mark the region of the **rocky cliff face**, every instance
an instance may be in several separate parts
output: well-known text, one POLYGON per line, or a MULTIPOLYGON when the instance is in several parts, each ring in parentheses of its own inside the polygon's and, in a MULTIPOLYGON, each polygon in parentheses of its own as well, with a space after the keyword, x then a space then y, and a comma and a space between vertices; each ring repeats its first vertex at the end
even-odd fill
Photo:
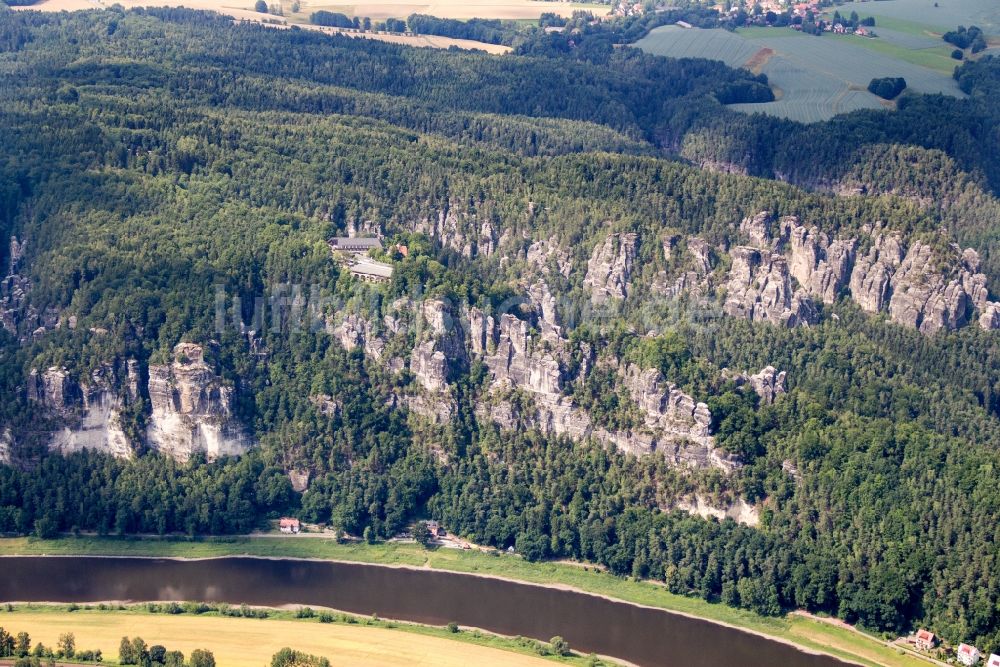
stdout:
POLYGON ((772 366, 767 366, 756 374, 745 376, 750 387, 760 398, 762 404, 773 404, 777 397, 786 392, 786 373, 783 371, 779 372, 772 366))
POLYGON ((628 295, 637 249, 637 235, 633 233, 622 234, 612 234, 596 246, 587 265, 587 271, 584 281, 584 287, 590 291, 592 300, 596 305, 611 300, 622 300, 628 295))
POLYGON ((27 277, 22 274, 27 241, 20 241, 15 237, 11 237, 9 249, 10 259, 8 273, 0 282, 0 325, 23 341, 43 335, 46 331, 58 328, 60 315, 58 310, 54 308, 39 309, 30 303, 28 297, 32 285, 27 277))
MULTIPOLYGON (((970 249, 941 250, 919 240, 907 244, 898 233, 875 226, 863 229, 867 242, 860 252, 858 238, 832 238, 814 227, 804 225, 794 216, 775 221, 766 212, 744 219, 739 230, 748 244, 730 249, 731 267, 721 286, 725 289, 724 312, 730 316, 787 326, 810 324, 816 320, 815 302, 831 303, 844 294, 868 313, 886 313, 892 321, 928 334, 960 328, 975 318, 984 329, 1000 328, 1000 304, 988 301, 987 277, 978 271, 979 256, 970 249)), ((701 239, 693 239, 697 270, 680 274, 672 285, 665 279, 653 283, 654 292, 673 297, 683 291, 711 292, 713 278, 701 272, 708 267, 701 239)))
POLYGON ((445 423, 451 419, 457 409, 449 382, 454 369, 464 364, 466 358, 464 333, 460 322, 447 303, 441 300, 427 300, 417 305, 416 337, 418 342, 410 353, 409 368, 415 379, 419 389, 418 393, 405 397, 406 403, 410 410, 427 418, 433 423, 445 423))
MULTIPOLYGON (((643 425, 634 431, 610 431, 593 423, 590 415, 565 394, 561 360, 569 354, 569 341, 548 339, 530 333, 528 323, 510 314, 501 315, 499 325, 476 309, 469 309, 471 347, 475 354, 480 354, 491 375, 491 397, 479 407, 480 416, 495 421, 504 429, 537 428, 543 432, 564 435, 577 439, 590 437, 636 455, 658 453, 677 465, 730 468, 736 463, 716 449, 710 431, 711 415, 705 403, 697 403, 654 370, 643 371, 634 366, 622 369, 622 380, 643 416, 643 425), (519 411, 502 397, 511 390, 523 391, 531 398, 531 410, 526 414, 519 411)), ((585 350, 580 372, 585 374, 593 362, 585 350)))
POLYGON ((9 427, 0 434, 0 465, 11 465, 13 461, 13 437, 9 427))
POLYGON ((790 248, 789 271, 799 284, 810 294, 829 304, 834 302, 848 281, 851 266, 853 262, 857 243, 856 239, 836 240, 831 242, 827 235, 815 229, 793 223, 789 225, 788 234, 790 248))
POLYGON ((979 319, 979 324, 983 329, 992 330, 1000 329, 1000 303, 991 302, 986 304, 979 319))
POLYGON ((150 365, 148 386, 151 408, 146 437, 150 447, 181 460, 186 460, 199 451, 205 453, 209 459, 245 453, 251 445, 250 439, 232 413, 233 388, 225 384, 204 361, 204 350, 199 344, 181 343, 174 348, 174 361, 169 365, 150 365))
MULTIPOLYGON (((892 321, 929 335, 941 330, 955 330, 974 320, 987 329, 1000 328, 1000 302, 990 302, 986 276, 978 272, 979 256, 971 249, 933 247, 922 240, 905 241, 901 234, 873 224, 862 229, 858 236, 836 238, 791 216, 776 220, 766 212, 746 217, 738 227, 743 244, 728 249, 730 268, 724 276, 712 273, 711 246, 698 236, 686 239, 687 256, 681 264, 672 259, 678 245, 675 236, 663 241, 664 261, 674 267, 672 274, 662 270, 649 285, 652 292, 672 299, 685 294, 702 298, 723 289, 722 310, 729 316, 790 327, 814 323, 818 318, 816 303, 830 304, 843 296, 854 300, 866 313, 885 313, 892 321)), ((636 234, 622 233, 610 235, 596 245, 588 262, 584 285, 595 304, 626 298, 630 294, 638 246, 636 234)))
MULTIPOLYGON (((94 371, 86 383, 79 382, 63 368, 50 368, 42 372, 32 369, 28 379, 28 398, 42 407, 62 425, 49 436, 49 449, 65 453, 87 449, 94 449, 125 458, 133 456, 134 448, 123 431, 121 417, 123 398, 115 392, 115 369, 108 364, 94 371)), ((137 375, 137 364, 133 360, 126 365, 128 376, 127 386, 131 387, 137 375)), ((137 394, 133 393, 128 398, 134 400, 137 394)))
POLYGON ((330 331, 344 349, 351 350, 357 347, 362 348, 365 354, 375 359, 380 359, 386 344, 385 339, 376 333, 371 322, 355 313, 349 313, 337 324, 332 327, 330 331))
POLYGON ((941 329, 953 330, 966 324, 969 301, 960 278, 947 279, 934 267, 933 248, 919 242, 914 242, 890 281, 892 292, 888 308, 891 320, 930 335, 941 329))
POLYGON ((492 255, 505 239, 498 237, 496 226, 492 220, 463 212, 453 203, 439 212, 437 216, 422 220, 414 226, 414 231, 420 232, 437 239, 442 245, 460 253, 467 258, 492 255))
POLYGON ((726 285, 726 298, 723 308, 728 315, 758 322, 766 322, 789 327, 815 322, 816 313, 810 298, 804 288, 795 289, 792 284, 791 276, 786 258, 782 255, 755 247, 739 246, 731 251, 732 265, 726 285))
POLYGON ((676 508, 690 514, 699 516, 706 519, 713 518, 720 521, 730 518, 736 522, 748 526, 755 527, 759 525, 760 518, 758 509, 747 503, 743 498, 738 498, 734 503, 727 505, 720 505, 714 504, 702 496, 697 494, 692 498, 684 499, 676 504, 676 508))

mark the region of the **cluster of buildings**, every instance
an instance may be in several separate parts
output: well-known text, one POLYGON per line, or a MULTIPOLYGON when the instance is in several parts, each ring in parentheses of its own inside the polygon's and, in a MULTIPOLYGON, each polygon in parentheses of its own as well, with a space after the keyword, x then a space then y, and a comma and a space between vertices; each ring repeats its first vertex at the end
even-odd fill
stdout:
MULTIPOLYGON (((956 650, 956 659, 959 664, 971 667, 979 663, 983 656, 977 648, 969 644, 961 643, 956 650)), ((937 647, 939 640, 933 632, 925 629, 921 629, 910 639, 917 649, 926 652, 930 651, 937 647)), ((1000 655, 992 654, 987 658, 986 667, 1000 667, 1000 655)))
MULTIPOLYGON (((351 274, 357 278, 369 282, 387 282, 391 280, 393 273, 393 265, 371 259, 367 254, 372 250, 381 251, 383 247, 381 242, 378 238, 370 237, 335 237, 328 240, 331 251, 344 253, 350 257, 348 267, 351 274)), ((397 246, 396 249, 405 256, 408 251, 406 246, 397 246)))

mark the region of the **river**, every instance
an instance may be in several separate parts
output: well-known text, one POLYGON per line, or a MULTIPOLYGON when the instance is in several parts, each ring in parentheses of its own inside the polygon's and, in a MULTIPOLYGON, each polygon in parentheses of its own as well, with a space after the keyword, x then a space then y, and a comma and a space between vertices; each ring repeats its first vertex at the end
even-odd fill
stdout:
POLYGON ((506 635, 520 635, 546 640, 557 635, 564 637, 574 649, 617 657, 639 665, 674 667, 841 667, 848 664, 827 656, 810 654, 752 633, 669 612, 606 599, 598 596, 497 579, 449 572, 305 560, 234 557, 200 560, 76 557, 0 557, 0 601, 32 602, 165 601, 197 601, 272 606, 295 604, 329 607, 352 613, 437 625, 453 622, 506 635))

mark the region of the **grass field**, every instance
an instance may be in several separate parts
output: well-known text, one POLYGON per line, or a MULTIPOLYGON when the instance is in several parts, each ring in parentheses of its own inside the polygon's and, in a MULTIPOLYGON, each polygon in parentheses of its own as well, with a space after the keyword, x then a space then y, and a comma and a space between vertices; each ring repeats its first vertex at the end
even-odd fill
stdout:
MULTIPOLYGON (((939 72, 949 77, 959 63, 950 57, 951 51, 955 48, 939 40, 937 45, 931 47, 911 48, 883 37, 872 39, 860 38, 850 35, 828 35, 830 39, 838 41, 848 42, 854 46, 860 47, 889 57, 900 61, 939 72)), ((935 92, 933 91, 921 90, 920 92, 935 92)), ((907 78, 904 73, 909 84, 911 78, 907 78)), ((921 78, 922 86, 925 79, 921 78)))
POLYGON ((277 557, 319 558, 428 568, 493 576, 546 585, 558 585, 648 606, 667 609, 743 628, 874 667, 914 667, 927 664, 914 658, 901 655, 878 639, 853 630, 796 615, 779 618, 764 617, 742 610, 670 593, 658 584, 615 577, 588 566, 558 563, 528 563, 516 556, 450 549, 426 550, 414 544, 340 544, 324 539, 259 537, 246 538, 205 539, 192 542, 180 540, 124 540, 109 538, 67 538, 56 540, 0 539, 0 555, 31 554, 70 554, 197 557, 232 555, 251 555, 277 557))
POLYGON ((60 634, 74 632, 78 650, 101 650, 107 661, 116 661, 121 637, 142 637, 148 645, 159 644, 189 656, 192 650, 202 648, 212 651, 218 664, 224 667, 262 667, 282 646, 329 658, 334 665, 355 665, 361 667, 418 667, 483 665, 488 666, 542 667, 554 661, 569 664, 583 664, 583 658, 565 659, 543 658, 514 640, 466 630, 453 634, 444 629, 380 622, 342 623, 322 623, 308 619, 294 619, 290 612, 266 619, 232 618, 214 612, 198 615, 153 614, 135 609, 124 611, 104 611, 88 608, 71 611, 64 607, 49 608, 16 606, 14 612, 0 612, 0 626, 11 632, 28 632, 33 642, 55 647, 60 634))
POLYGON ((880 109, 884 103, 865 89, 871 79, 886 76, 904 76, 911 91, 962 96, 951 75, 956 63, 949 57, 950 49, 941 46, 928 32, 905 20, 894 20, 897 34, 896 41, 827 34, 819 37, 803 35, 789 28, 754 27, 741 29, 734 33, 721 30, 682 29, 675 26, 665 26, 654 30, 636 45, 648 52, 673 57, 700 57, 721 60, 732 67, 746 67, 765 74, 780 94, 779 100, 771 103, 733 105, 736 109, 748 112, 760 112, 804 122, 821 121, 837 114, 865 108, 880 109), (758 57, 763 51, 769 54, 765 60, 758 57), (903 42, 919 47, 910 49, 903 42))

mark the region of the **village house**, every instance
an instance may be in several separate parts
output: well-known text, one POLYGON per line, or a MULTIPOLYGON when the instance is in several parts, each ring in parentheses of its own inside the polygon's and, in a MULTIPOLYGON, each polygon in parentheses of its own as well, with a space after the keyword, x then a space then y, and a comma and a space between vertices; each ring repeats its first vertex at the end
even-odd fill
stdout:
POLYGON ((436 521, 432 520, 427 522, 427 527, 428 531, 432 537, 444 537, 447 535, 446 530, 436 521))
POLYGON ((914 645, 918 650, 929 651, 935 648, 938 642, 938 640, 935 634, 927 629, 922 628, 917 631, 914 637, 914 645))
POLYGON ((279 520, 279 529, 281 533, 290 534, 298 534, 300 531, 300 521, 295 518, 290 518, 284 517, 279 520))
POLYGON ((994 653, 989 656, 987 663, 987 667, 1000 667, 1000 656, 994 653))
POLYGON ((914 643, 917 649, 924 651, 931 651, 937 644, 937 638, 935 634, 926 629, 920 628, 916 634, 914 643))
POLYGON ((956 657, 960 664, 970 666, 977 664, 981 657, 979 650, 976 647, 963 643, 959 645, 959 646, 956 652, 956 657))
POLYGON ((864 26, 859 26, 854 30, 854 34, 860 36, 869 36, 869 32, 864 26))

